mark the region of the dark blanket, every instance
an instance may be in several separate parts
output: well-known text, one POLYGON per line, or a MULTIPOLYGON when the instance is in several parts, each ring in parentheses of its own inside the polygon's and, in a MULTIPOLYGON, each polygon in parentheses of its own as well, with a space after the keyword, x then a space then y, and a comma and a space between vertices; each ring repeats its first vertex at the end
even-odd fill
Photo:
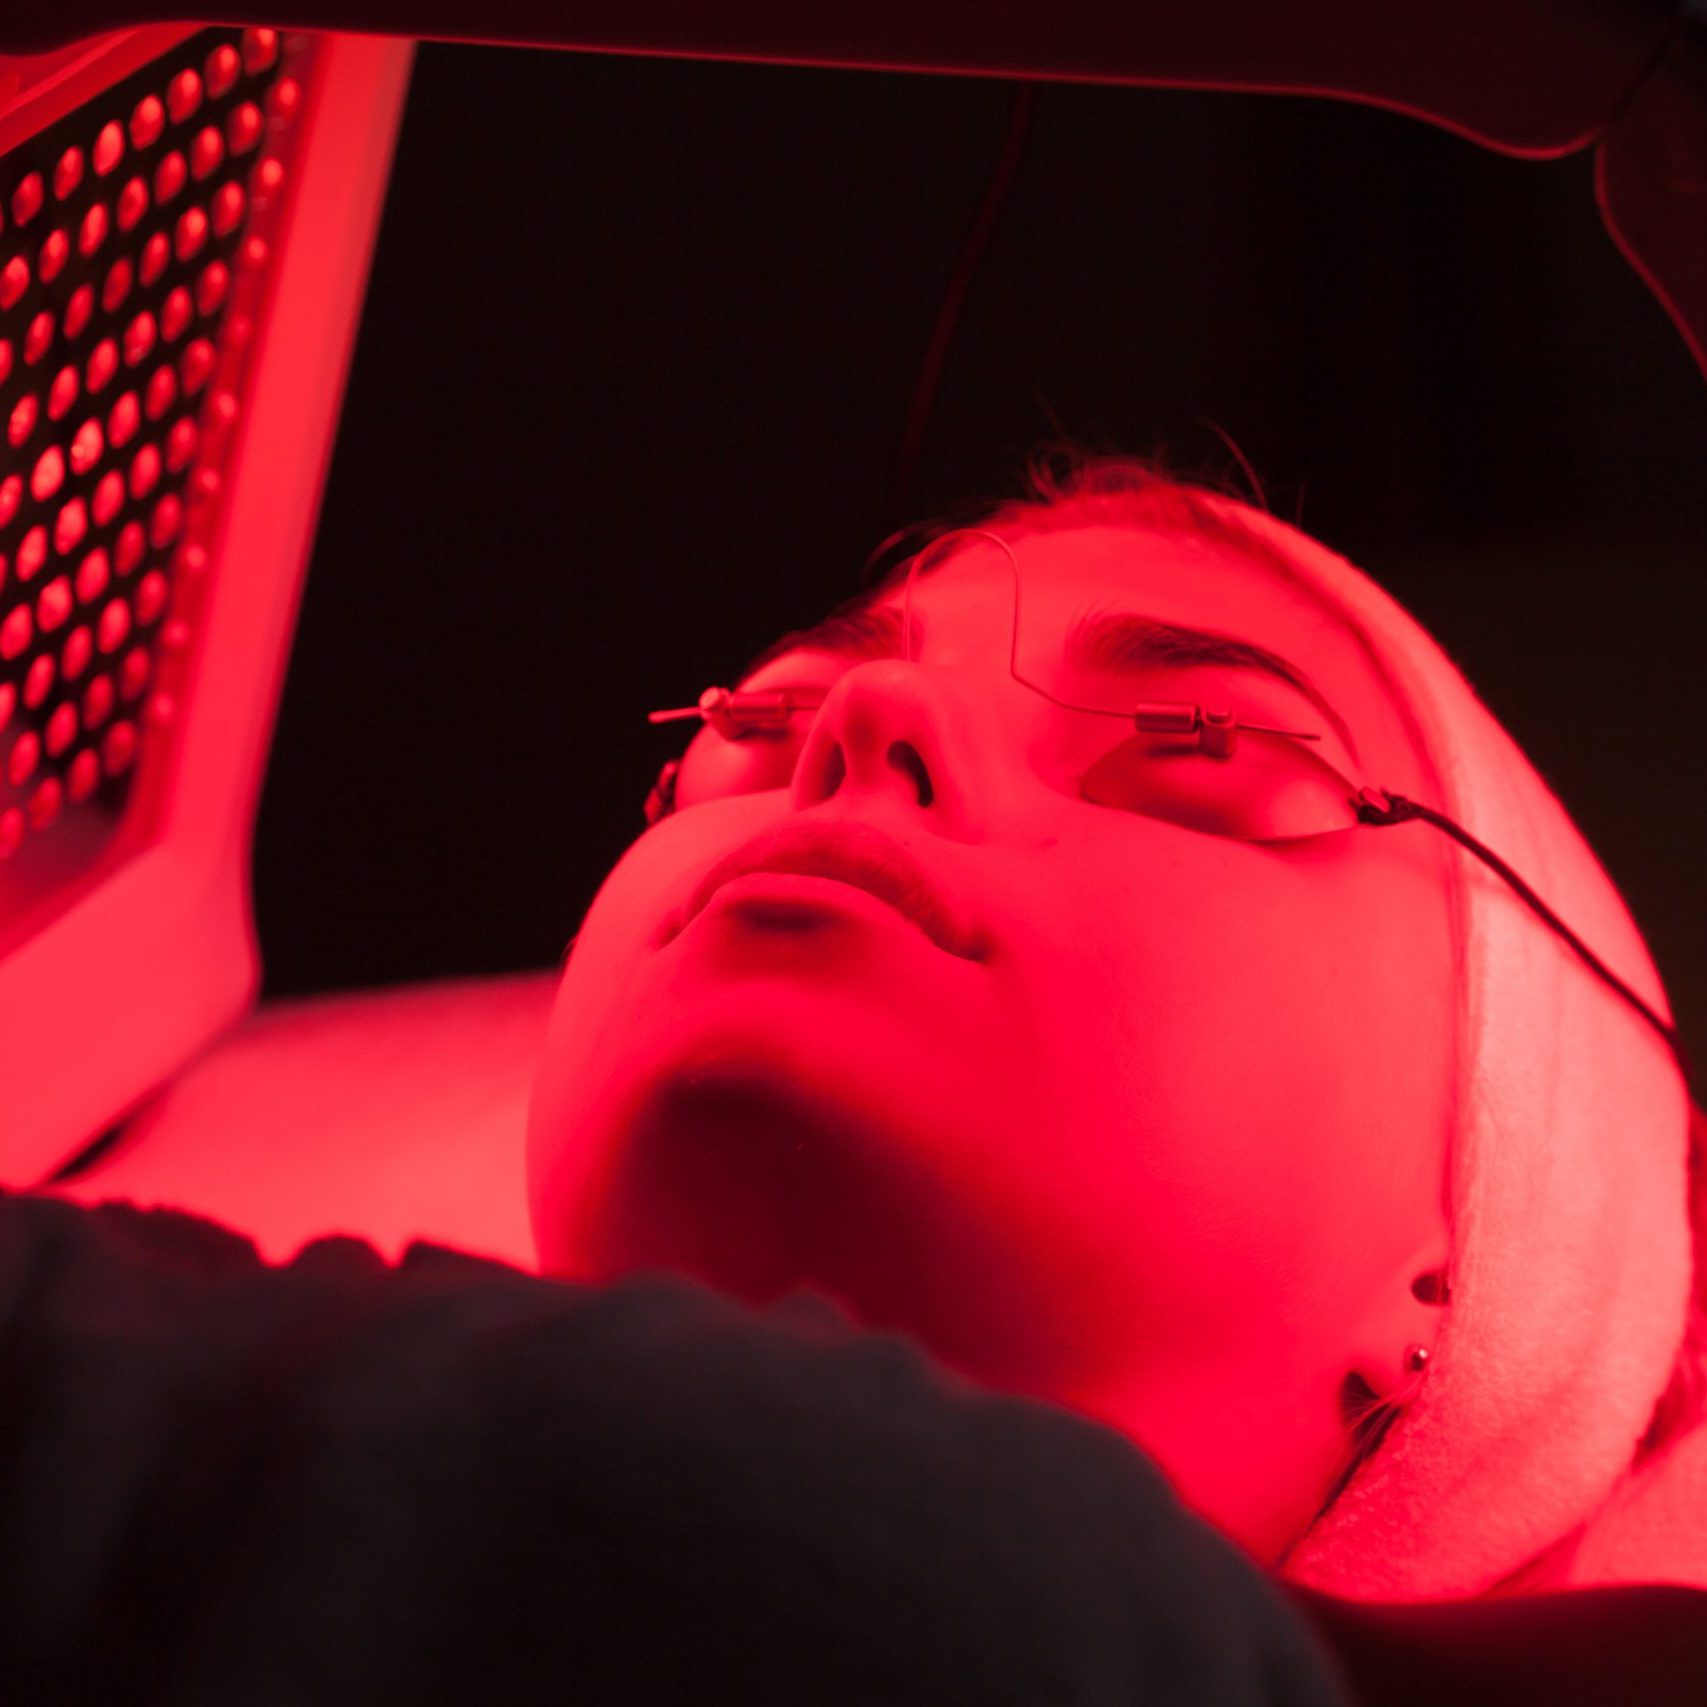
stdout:
POLYGON ((22 1703, 506 1703, 980 1704, 1333 1703, 1343 1697, 1303 1617, 1222 1538, 1180 1509, 1157 1472, 1121 1437, 1049 1406, 983 1393, 940 1371, 902 1339, 856 1332, 827 1306, 800 1299, 761 1315, 662 1274, 595 1288, 549 1282, 441 1249, 416 1245, 396 1269, 356 1240, 320 1241, 283 1269, 262 1264, 247 1240, 192 1216, 0 1196, 0 1698, 22 1703))
POLYGON ((683 1280, 651 1274, 599 1289, 545 1281, 478 1259, 418 1244, 395 1269, 356 1240, 320 1241, 285 1268, 263 1265, 248 1241, 199 1218, 116 1205, 93 1210, 0 1193, 0 1702, 248 1706, 252 1704, 633 1703, 1066 1707, 1183 1704, 1657 1703, 1707 1701, 1707 1596, 1683 1589, 1641 1588, 1437 1607, 1367 1608, 1278 1587, 1178 1503, 1142 1453, 1118 1435, 1049 1405, 981 1392, 942 1371, 902 1339, 858 1332, 822 1302, 801 1298, 757 1314, 683 1280))

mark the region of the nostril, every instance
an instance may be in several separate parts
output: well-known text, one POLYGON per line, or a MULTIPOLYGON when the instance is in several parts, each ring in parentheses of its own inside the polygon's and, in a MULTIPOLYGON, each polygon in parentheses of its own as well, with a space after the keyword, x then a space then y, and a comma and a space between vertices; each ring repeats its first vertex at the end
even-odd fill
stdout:
POLYGON ((832 743, 819 768, 818 786, 817 791, 819 797, 826 799, 834 795, 840 787, 846 775, 846 765, 844 756, 839 744, 832 743))
POLYGON ((890 747, 887 757, 889 764, 912 778, 918 790, 920 805, 929 808, 934 798, 934 792, 928 772, 921 757, 911 743, 897 742, 890 747))

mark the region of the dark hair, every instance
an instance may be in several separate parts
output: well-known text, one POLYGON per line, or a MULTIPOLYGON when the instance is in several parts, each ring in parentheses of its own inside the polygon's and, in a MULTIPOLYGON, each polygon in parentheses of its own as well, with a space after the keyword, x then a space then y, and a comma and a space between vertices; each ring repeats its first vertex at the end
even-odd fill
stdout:
POLYGON ((1026 465, 1022 495, 1013 499, 974 501, 891 535, 868 557, 865 576, 873 597, 902 579, 913 558, 935 539, 962 527, 981 526, 1014 538, 1100 525, 1146 529, 1256 559, 1290 580, 1297 575, 1294 567, 1266 536, 1246 523, 1228 501, 1240 496, 1204 480, 1175 473, 1160 459, 1091 453, 1066 443, 1035 451, 1026 465))
MULTIPOLYGON (((966 527, 984 527, 1013 538, 1098 525, 1142 529, 1198 544, 1207 551, 1232 552, 1256 560, 1290 582, 1297 583, 1296 568, 1273 542, 1247 523, 1229 503, 1238 493, 1171 472, 1161 460, 1089 452, 1070 444, 1054 444, 1033 453, 1026 466, 1022 493, 1018 498, 970 500, 887 536, 866 559, 863 588, 830 610, 830 618, 854 614, 870 606, 903 581, 914 560, 936 540, 966 527)), ((774 659, 793 649, 801 631, 795 630, 778 637, 747 663, 737 679, 743 680, 774 659)))

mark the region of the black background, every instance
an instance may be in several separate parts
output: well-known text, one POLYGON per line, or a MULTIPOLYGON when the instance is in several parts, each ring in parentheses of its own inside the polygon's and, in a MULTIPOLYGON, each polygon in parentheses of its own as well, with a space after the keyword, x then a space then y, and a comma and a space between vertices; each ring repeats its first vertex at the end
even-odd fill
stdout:
MULTIPOLYGON (((418 58, 260 816, 255 883, 268 996, 550 964, 561 952, 605 871, 637 832, 646 787, 682 737, 643 720, 737 670, 762 643, 857 588, 864 556, 886 530, 885 493, 931 318, 999 151, 1013 90, 998 82, 426 45, 418 58)), ((1367 568, 1439 638, 1570 808, 1625 893, 1654 950, 1697 1058, 1707 1056, 1707 915, 1694 890, 1707 838, 1698 755, 1707 706, 1698 656, 1707 547, 1707 395, 1683 345, 1599 224, 1587 154, 1545 164, 1508 159, 1399 114, 1315 100, 1049 85, 1039 91, 1023 165, 959 326, 910 511, 1013 493, 1028 451, 1064 431, 1098 449, 1167 454, 1180 471, 1223 482, 1235 467, 1211 420, 1243 447, 1275 508, 1367 568)))

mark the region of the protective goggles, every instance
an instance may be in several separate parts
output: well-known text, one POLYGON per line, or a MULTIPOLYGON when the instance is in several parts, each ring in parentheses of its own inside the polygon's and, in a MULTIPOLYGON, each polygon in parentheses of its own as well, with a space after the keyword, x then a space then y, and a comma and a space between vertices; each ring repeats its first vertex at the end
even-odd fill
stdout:
MULTIPOLYGON (((1444 814, 1384 788, 1357 785, 1320 755, 1320 733, 1248 721, 1229 710, 1187 702, 1134 701, 1129 680, 1132 630, 1084 619, 1067 632, 1036 614, 1042 600, 1027 601, 1026 575, 1006 541, 987 529, 968 528, 941 535, 911 564, 903 596, 903 652, 910 661, 916 652, 912 591, 923 564, 951 539, 979 538, 1000 548, 1011 566, 1014 592, 1009 667, 1012 678, 1061 712, 1052 748, 1083 799, 1207 834, 1249 842, 1290 842, 1362 827, 1385 828, 1415 820, 1434 825, 1496 872, 1593 972, 1635 1008, 1666 1042, 1694 1095, 1691 1069, 1676 1030, 1606 966, 1506 862, 1444 814)), ((787 786, 814 715, 828 690, 785 687, 749 690, 708 687, 695 705, 651 712, 653 724, 697 717, 716 740, 696 739, 681 759, 666 762, 645 803, 648 826, 689 803, 787 786)))

